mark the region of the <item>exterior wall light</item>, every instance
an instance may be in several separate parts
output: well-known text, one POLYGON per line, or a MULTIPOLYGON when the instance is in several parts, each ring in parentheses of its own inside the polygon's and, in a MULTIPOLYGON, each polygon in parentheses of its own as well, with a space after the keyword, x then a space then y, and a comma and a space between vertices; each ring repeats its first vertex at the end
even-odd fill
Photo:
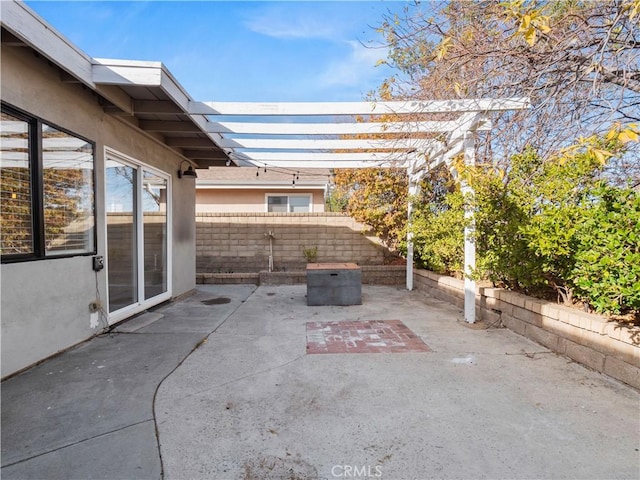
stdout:
POLYGON ((187 169, 183 171, 182 168, 182 164, 186 162, 188 163, 188 161, 187 160, 183 160, 180 164, 180 166, 178 172, 178 178, 188 177, 193 178, 197 178, 197 174, 192 165, 189 165, 187 169))

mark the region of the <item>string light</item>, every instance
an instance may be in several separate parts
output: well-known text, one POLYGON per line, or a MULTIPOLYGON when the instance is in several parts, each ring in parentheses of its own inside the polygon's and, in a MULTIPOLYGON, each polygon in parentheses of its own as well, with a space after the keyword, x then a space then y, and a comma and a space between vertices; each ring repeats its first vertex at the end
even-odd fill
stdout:
MULTIPOLYGON (((291 174, 293 178, 293 185, 295 185, 295 181, 300 179, 302 177, 311 177, 315 178, 322 177, 327 177, 330 182, 334 174, 332 170, 333 169, 327 169, 331 170, 330 174, 307 172, 301 172, 298 170, 289 169, 285 167, 276 167, 264 162, 260 162, 263 166, 255 165, 257 169, 256 177, 259 177, 259 172, 261 167, 266 174, 267 168, 271 171, 275 173, 286 174, 291 174)), ((309 167, 310 169, 315 170, 325 170, 328 168, 309 167)))

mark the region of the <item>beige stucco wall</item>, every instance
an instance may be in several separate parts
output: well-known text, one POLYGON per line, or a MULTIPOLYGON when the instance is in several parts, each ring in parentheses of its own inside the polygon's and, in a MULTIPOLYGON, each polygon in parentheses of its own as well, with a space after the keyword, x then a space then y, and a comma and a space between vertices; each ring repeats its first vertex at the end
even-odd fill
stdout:
POLYGON ((266 194, 279 195, 293 195, 312 194, 312 213, 324 212, 324 190, 302 189, 235 189, 217 189, 198 188, 196 195, 196 213, 257 213, 266 212, 266 194))
MULTIPOLYGON (((60 71, 35 55, 30 49, 2 46, 1 93, 3 101, 95 142, 97 250, 99 255, 105 255, 104 162, 104 148, 107 146, 172 175, 173 195, 173 241, 172 260, 179 267, 172 270, 173 295, 176 296, 195 288, 195 187, 192 179, 178 180, 176 175, 180 157, 162 145, 120 120, 105 113, 92 92, 76 83, 62 83, 60 71)), ((88 304, 96 299, 98 289, 102 299, 106 298, 106 274, 104 270, 96 275, 93 271, 91 256, 44 260, 1 265, 2 363, 2 378, 98 333, 101 327, 92 328, 88 304)))

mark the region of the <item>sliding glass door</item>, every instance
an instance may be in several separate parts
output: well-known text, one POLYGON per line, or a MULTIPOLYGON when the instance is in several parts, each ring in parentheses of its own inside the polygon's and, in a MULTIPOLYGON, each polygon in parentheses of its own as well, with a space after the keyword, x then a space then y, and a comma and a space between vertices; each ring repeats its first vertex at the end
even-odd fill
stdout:
POLYGON ((144 274, 144 295, 145 301, 167 292, 167 208, 167 188, 168 180, 159 175, 143 169, 142 209, 143 219, 144 274))
POLYGON ((106 181, 107 274, 108 280, 108 309, 111 323, 170 298, 169 273, 170 269, 169 206, 168 202, 170 183, 169 176, 114 153, 107 152, 105 177, 106 181))

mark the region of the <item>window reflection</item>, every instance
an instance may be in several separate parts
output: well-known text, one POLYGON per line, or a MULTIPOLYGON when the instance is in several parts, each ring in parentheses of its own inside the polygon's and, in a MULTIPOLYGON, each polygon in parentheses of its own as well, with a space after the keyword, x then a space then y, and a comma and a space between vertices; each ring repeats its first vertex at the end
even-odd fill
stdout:
POLYGON ((33 237, 30 156, 29 147, 29 123, 6 113, 2 113, 0 125, 0 221, 2 232, 0 239, 0 250, 3 255, 28 254, 34 252, 33 237))
POLYGON ((143 210, 144 266, 145 278, 144 276, 145 300, 167 291, 167 180, 148 171, 143 171, 142 206, 143 210))
POLYGON ((93 249, 94 220, 93 211, 93 146, 84 140, 58 130, 48 125, 42 124, 43 162, 44 215, 45 223, 45 250, 47 255, 65 253, 87 252, 93 249))

